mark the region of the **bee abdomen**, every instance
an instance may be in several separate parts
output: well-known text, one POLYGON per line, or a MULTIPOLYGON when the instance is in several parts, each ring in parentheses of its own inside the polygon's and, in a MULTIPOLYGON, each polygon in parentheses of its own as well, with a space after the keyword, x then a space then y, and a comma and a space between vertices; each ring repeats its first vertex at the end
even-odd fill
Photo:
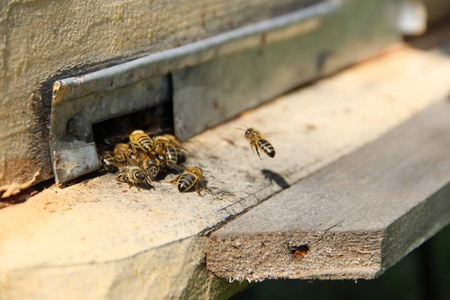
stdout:
POLYGON ((264 139, 260 139, 259 138, 258 143, 260 147, 268 156, 273 158, 275 156, 275 152, 276 153, 274 148, 270 142, 264 139))
POLYGON ((178 190, 181 192, 185 192, 192 188, 196 180, 196 179, 195 175, 188 173, 182 175, 178 182, 178 190))
POLYGON ((177 164, 178 160, 178 152, 176 148, 172 146, 166 146, 167 158, 167 166, 170 167, 174 166, 177 164))
POLYGON ((151 151, 153 147, 153 143, 151 139, 149 137, 145 136, 140 136, 137 140, 138 142, 145 150, 150 151, 151 151))

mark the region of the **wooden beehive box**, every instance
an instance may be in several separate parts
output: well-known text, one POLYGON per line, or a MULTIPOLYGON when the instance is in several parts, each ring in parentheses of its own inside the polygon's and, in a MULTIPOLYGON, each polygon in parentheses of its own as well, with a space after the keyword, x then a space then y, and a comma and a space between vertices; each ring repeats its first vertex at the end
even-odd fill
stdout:
MULTIPOLYGON (((30 195, 30 188, 44 181, 38 192, 25 203, 0 210, 3 229, 0 235, 1 296, 7 298, 118 298, 126 296, 153 298, 204 298, 227 297, 247 285, 240 283, 228 283, 228 279, 262 280, 268 278, 374 278, 448 223, 446 154, 439 150, 448 146, 448 140, 431 134, 428 125, 445 135, 447 103, 437 103, 448 95, 449 61, 444 43, 434 43, 430 51, 401 44, 402 29, 397 22, 402 9, 395 0, 309 1, 135 1, 107 3, 100 1, 94 8, 79 0, 68 3, 27 2, 5 4, 2 8, 1 80, 0 187, 3 199, 30 195), (384 223, 368 228, 351 222, 348 211, 340 211, 347 220, 327 220, 332 223, 321 223, 320 209, 313 205, 303 212, 282 215, 270 206, 292 200, 293 207, 303 207, 301 196, 318 187, 307 183, 316 180, 319 187, 332 191, 340 182, 322 183, 328 173, 340 176, 367 152, 354 152, 346 161, 328 167, 331 163, 373 141, 417 113, 424 111, 416 120, 369 146, 369 155, 384 145, 393 152, 400 148, 407 157, 414 147, 428 142, 431 146, 402 161, 407 165, 426 165, 427 151, 433 151, 435 160, 429 163, 432 180, 410 195, 384 223), (197 165, 204 169, 211 192, 199 197, 194 193, 180 194, 168 182, 173 174, 150 190, 140 191, 116 184, 113 174, 98 176, 94 125, 102 121, 161 105, 171 108, 166 112, 173 121, 174 132, 189 150, 186 166, 197 165), (234 128, 248 125, 274 134, 269 138, 277 150, 276 158, 259 160, 252 152, 241 131, 234 128), (348 240, 352 230, 371 229, 351 245, 353 253, 365 249, 364 239, 373 241, 369 255, 351 258, 366 265, 347 266, 345 244, 338 254, 327 251, 340 236, 348 240), (380 54, 385 54, 286 96, 276 97, 320 78, 380 54), (409 135, 413 130, 425 138, 402 148, 406 140, 395 141, 395 135, 409 135), (409 237, 398 250, 395 242, 384 244, 402 234, 397 227, 410 224, 405 232, 409 237), (424 231, 415 232, 410 211, 418 214, 424 231), (220 230, 221 226, 269 198, 273 198, 220 230), (332 259, 327 268, 316 268, 326 251, 332 259), (307 227, 305 214, 312 212, 320 214, 307 227), (256 221, 273 217, 271 229, 256 221), (314 248, 312 240, 324 238, 323 248, 314 248), (389 227, 396 218, 404 217, 405 222, 389 227), (323 168, 326 168, 301 184, 302 179, 323 168), (441 196, 424 201, 437 190, 441 196), (67 185, 52 185, 54 179, 67 185), (261 250, 263 243, 274 245, 261 250), (388 235, 379 228, 390 228, 388 235)), ((389 181, 375 180, 395 158, 387 155, 380 158, 384 163, 368 162, 374 173, 354 172, 349 175, 371 178, 381 190, 389 181)), ((350 206, 355 200, 344 193, 364 193, 365 185, 350 185, 342 181, 344 192, 339 199, 350 206)), ((424 1, 435 19, 449 8, 436 9, 436 1, 424 1)), ((409 183, 422 179, 422 173, 393 179, 409 183)), ((447 36, 445 27, 438 37, 447 36)))

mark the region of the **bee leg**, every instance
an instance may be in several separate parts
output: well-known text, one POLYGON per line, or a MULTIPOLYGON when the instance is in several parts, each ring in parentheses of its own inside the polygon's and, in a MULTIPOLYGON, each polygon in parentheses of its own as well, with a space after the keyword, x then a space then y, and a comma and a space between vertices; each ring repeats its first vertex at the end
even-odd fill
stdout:
POLYGON ((133 151, 134 153, 138 153, 137 152, 139 148, 139 147, 134 144, 130 142, 128 144, 133 151))
POLYGON ((212 191, 208 188, 203 180, 200 182, 200 183, 202 187, 202 189, 203 189, 212 193, 212 191))
POLYGON ((154 188, 152 184, 151 185, 152 182, 148 177, 145 181, 150 188, 154 188))
POLYGON ((262 159, 259 152, 258 147, 255 145, 256 152, 258 156, 260 159, 261 161, 262 159))
POLYGON ((255 143, 252 141, 251 143, 250 141, 250 146, 252 150, 253 154, 255 152, 254 149, 254 147, 256 147, 255 143))
POLYGON ((133 184, 127 182, 127 183, 129 187, 130 190, 132 187, 136 187, 140 193, 140 190, 138 186, 137 185, 133 185, 133 184))
POLYGON ((180 178, 183 174, 180 175, 175 178, 175 179, 170 181, 171 184, 177 183, 180 178))
POLYGON ((199 184, 200 183, 196 183, 195 185, 195 189, 198 195, 202 196, 202 197, 204 196, 200 193, 199 184))

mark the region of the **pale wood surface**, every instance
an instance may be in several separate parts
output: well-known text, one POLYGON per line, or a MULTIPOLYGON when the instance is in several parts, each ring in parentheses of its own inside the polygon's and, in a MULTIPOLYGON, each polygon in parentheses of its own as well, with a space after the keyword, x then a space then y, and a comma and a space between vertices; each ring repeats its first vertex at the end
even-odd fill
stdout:
POLYGON ((204 267, 205 236, 196 236, 213 228, 312 173, 378 137, 421 110, 448 94, 448 79, 450 75, 450 57, 439 51, 424 51, 401 46, 391 52, 315 84, 280 98, 227 123, 200 134, 184 145, 189 151, 186 166, 198 166, 204 169, 211 193, 205 192, 203 198, 194 193, 179 194, 168 182, 176 175, 167 176, 166 183, 155 183, 155 190, 138 192, 115 182, 113 173, 96 177, 62 188, 54 186, 31 198, 26 203, 1 209, 2 230, 0 234, 0 288, 5 298, 22 299, 31 298, 60 299, 62 294, 75 299, 97 299, 101 297, 118 298, 126 292, 157 298, 189 296, 200 291, 191 287, 202 286, 201 291, 215 293, 226 290, 225 281, 210 278, 204 267), (277 151, 276 157, 259 159, 252 151, 241 130, 234 129, 245 125, 252 126, 264 132, 277 151), (89 282, 96 282, 89 289, 83 288, 89 282))
POLYGON ((303 278, 307 279, 326 278, 340 279, 345 278, 373 278, 395 263, 405 255, 450 222, 450 101, 446 100, 431 107, 377 140, 287 189, 213 233, 207 251, 207 268, 222 277, 241 280, 260 280, 270 278, 303 278), (309 250, 303 255, 294 251, 302 245, 309 250))

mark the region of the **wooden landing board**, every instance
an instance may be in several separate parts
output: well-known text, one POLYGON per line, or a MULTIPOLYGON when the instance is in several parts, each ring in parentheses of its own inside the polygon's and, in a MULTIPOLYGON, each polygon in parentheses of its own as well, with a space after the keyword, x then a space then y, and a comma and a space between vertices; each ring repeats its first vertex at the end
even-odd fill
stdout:
POLYGON ((433 235, 450 221, 450 101, 446 100, 436 104, 370 144, 301 181, 228 224, 211 235, 207 250, 207 268, 218 276, 240 280, 260 280, 270 278, 339 279, 374 278, 433 235))
POLYGON ((107 298, 160 299, 175 298, 210 299, 222 292, 231 293, 232 288, 241 289, 242 285, 232 286, 225 280, 210 275, 204 266, 204 256, 207 242, 205 232, 219 226, 237 214, 247 210, 291 185, 373 140, 449 94, 450 58, 444 51, 425 51, 403 46, 374 60, 368 61, 248 112, 231 121, 201 133, 183 144, 189 151, 184 166, 201 166, 211 191, 200 197, 194 192, 181 194, 168 182, 177 176, 172 173, 155 185, 155 190, 138 190, 116 182, 113 174, 106 174, 62 187, 52 186, 21 204, 0 209, 2 228, 0 232, 0 299, 94 299, 107 298), (276 158, 265 157, 261 160, 252 152, 243 132, 235 128, 247 125, 261 129, 277 150, 276 158))

